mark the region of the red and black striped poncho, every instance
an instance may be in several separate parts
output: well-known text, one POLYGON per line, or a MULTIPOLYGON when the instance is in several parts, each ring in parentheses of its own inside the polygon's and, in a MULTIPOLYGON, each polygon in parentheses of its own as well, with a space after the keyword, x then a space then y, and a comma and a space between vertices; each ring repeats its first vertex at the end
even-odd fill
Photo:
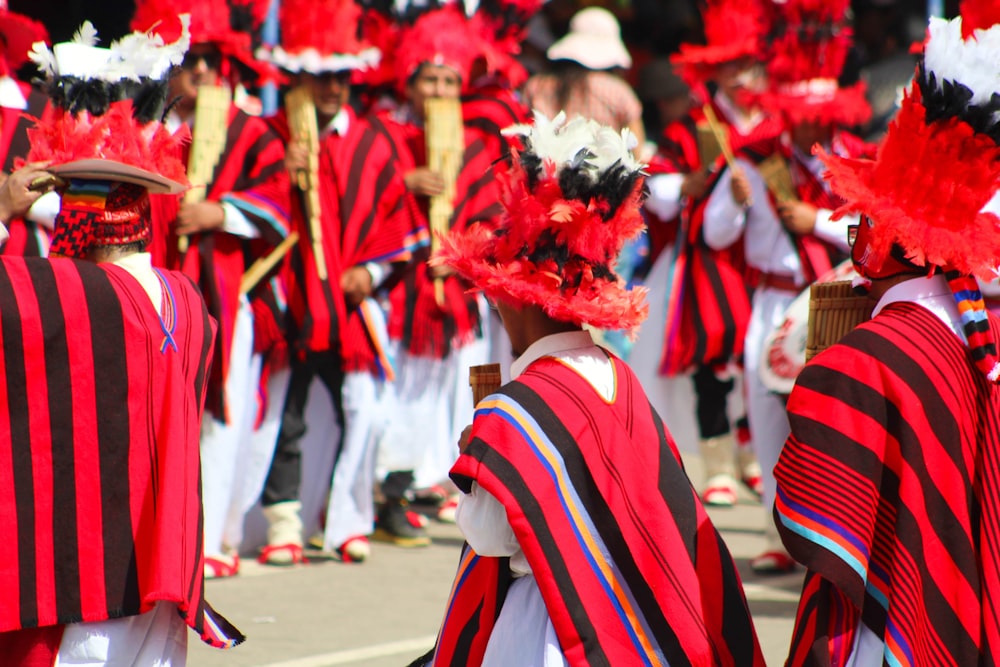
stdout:
MULTIPOLYGON (((509 522, 532 569, 567 662, 574 667, 601 665, 753 665, 764 665, 735 564, 685 475, 676 448, 629 367, 612 356, 616 377, 615 396, 608 402, 579 374, 559 361, 546 357, 535 362, 518 378, 478 404, 469 446, 452 469, 452 478, 467 492, 474 481, 505 505, 509 522)), ((434 666, 479 665, 502 601, 504 559, 481 557, 466 549, 439 638, 434 666)))
MULTIPOLYGON (((800 604, 788 665, 841 665, 848 658, 861 622, 885 642, 885 662, 892 665, 994 665, 1000 649, 1000 387, 990 383, 972 361, 967 345, 932 313, 914 303, 894 303, 811 361, 799 376, 788 403, 791 431, 774 473, 777 479, 776 518, 788 551, 811 571, 800 604)), ((990 317, 993 333, 1000 336, 1000 319, 990 317)))
MULTIPOLYGON (((713 165, 703 165, 698 149, 697 126, 705 117, 702 108, 694 108, 689 115, 666 128, 656 158, 650 166, 650 173, 691 173, 703 168, 710 169, 709 189, 701 199, 689 199, 681 213, 680 225, 650 224, 651 240, 661 248, 668 242, 661 230, 677 230, 674 235, 681 234, 674 271, 674 282, 668 295, 668 318, 662 354, 658 361, 661 374, 673 375, 690 371, 693 367, 723 364, 742 356, 745 334, 751 310, 749 280, 741 241, 723 250, 709 248, 702 237, 702 226, 706 202, 718 180, 722 157, 713 165)), ((766 119, 755 131, 753 135, 778 134, 781 125, 766 119)), ((727 125, 730 146, 739 146, 747 140, 734 125, 727 125)), ((716 117, 725 118, 723 112, 715 106, 716 117)))
POLYGON ((138 281, 122 268, 67 259, 3 258, 0 262, 0 508, 4 533, 0 548, 0 632, 130 616, 150 611, 157 601, 175 602, 188 623, 207 642, 223 648, 241 642, 244 637, 208 605, 203 596, 202 516, 199 453, 202 404, 216 329, 194 284, 178 272, 159 271, 163 303, 159 314, 138 281))
MULTIPOLYGON (((481 335, 481 324, 477 297, 469 292, 471 284, 454 274, 444 279, 444 307, 439 306, 435 300, 434 285, 425 262, 420 261, 413 264, 390 294, 390 308, 388 330, 390 338, 399 341, 411 355, 445 358, 454 346, 464 345, 481 335)), ((466 149, 457 182, 451 228, 463 229, 475 223, 492 223, 501 212, 498 187, 492 169, 493 156, 480 132, 465 128, 466 149)), ((387 133, 393 145, 403 174, 426 164, 426 142, 424 129, 412 123, 399 122, 388 114, 379 116, 372 122, 387 133)), ((409 203, 422 226, 429 229, 428 216, 429 199, 407 194, 409 203)), ((418 254, 418 259, 426 260, 426 255, 418 254)))
MULTIPOLYGON (((425 221, 417 219, 408 203, 405 184, 388 137, 351 113, 349 129, 344 137, 332 132, 321 139, 319 159, 319 193, 324 256, 329 279, 321 282, 317 270, 309 221, 305 217, 301 194, 297 190, 292 199, 293 228, 299 233, 300 240, 290 263, 288 282, 293 344, 300 350, 319 352, 333 349, 341 353, 345 371, 381 372, 377 354, 360 309, 348 309, 339 281, 344 270, 371 262, 383 263, 408 261, 414 250, 428 242, 425 221)), ((290 137, 286 112, 282 110, 268 121, 286 143, 290 137)))
MULTIPOLYGON (((227 414, 224 392, 239 300, 239 284, 244 271, 257 259, 268 254, 289 233, 290 185, 284 162, 284 144, 262 119, 249 115, 232 105, 225 146, 206 195, 206 200, 233 204, 259 232, 259 236, 252 240, 219 231, 191 235, 189 249, 182 258, 177 255, 177 236, 172 232, 182 196, 151 195, 155 239, 150 248, 156 265, 181 270, 198 284, 212 315, 219 323, 215 362, 209 382, 205 408, 223 422, 227 414)), ((264 291, 270 289, 268 281, 261 281, 256 290, 264 291)), ((256 291, 250 294, 251 301, 257 296, 256 291)))

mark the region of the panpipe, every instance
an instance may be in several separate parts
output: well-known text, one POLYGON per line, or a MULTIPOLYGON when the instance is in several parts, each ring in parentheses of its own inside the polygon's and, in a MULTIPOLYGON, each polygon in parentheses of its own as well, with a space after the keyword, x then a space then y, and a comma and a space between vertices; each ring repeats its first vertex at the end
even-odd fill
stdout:
MULTIPOLYGON (((439 174, 444 182, 444 189, 441 194, 430 197, 429 218, 432 254, 437 250, 439 243, 439 236, 448 233, 456 191, 456 184, 465 151, 463 118, 460 100, 452 98, 428 98, 425 104, 425 117, 427 165, 430 170, 439 174)), ((443 278, 435 278, 434 284, 436 300, 439 306, 444 304, 443 278)))
MULTIPOLYGON (((187 174, 191 187, 186 191, 183 199, 184 203, 197 203, 204 200, 226 143, 231 97, 229 90, 221 86, 203 85, 198 87, 191 147, 188 162, 187 174)), ((181 236, 178 240, 178 248, 181 253, 186 252, 189 242, 188 236, 181 236)))
POLYGON ((848 333, 860 324, 870 319, 874 304, 866 295, 855 294, 850 280, 844 280, 812 284, 810 291, 808 326, 806 344, 806 361, 827 348, 838 342, 848 333))
POLYGON ((496 392, 502 386, 501 367, 500 363, 492 363, 488 364, 471 366, 469 370, 469 381, 473 394, 474 404, 477 404, 486 397, 496 392))
POLYGON ((787 161, 780 153, 774 153, 758 165, 758 170, 768 189, 778 202, 792 201, 798 198, 793 182, 792 175, 787 161))
POLYGON ((314 103, 311 92, 305 87, 299 86, 288 92, 285 97, 285 105, 292 141, 305 145, 308 150, 308 167, 297 174, 297 185, 303 194, 305 212, 308 222, 311 239, 311 245, 319 279, 323 281, 327 280, 328 275, 323 246, 323 236, 321 218, 321 207, 318 187, 319 179, 319 131, 314 103))
POLYGON ((299 239, 298 233, 293 231, 277 246, 267 255, 259 258, 245 271, 241 278, 240 285, 240 295, 248 294, 281 260, 295 245, 299 239))

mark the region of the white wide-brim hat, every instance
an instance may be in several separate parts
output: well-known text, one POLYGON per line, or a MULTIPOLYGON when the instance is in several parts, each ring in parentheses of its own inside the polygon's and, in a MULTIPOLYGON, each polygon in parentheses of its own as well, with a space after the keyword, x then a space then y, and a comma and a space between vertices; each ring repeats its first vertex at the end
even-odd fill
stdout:
POLYGON ((605 70, 613 67, 630 68, 632 64, 632 59, 620 37, 620 29, 617 19, 607 10, 595 6, 577 12, 570 21, 570 30, 564 37, 553 44, 547 51, 548 60, 573 60, 592 70, 605 70))

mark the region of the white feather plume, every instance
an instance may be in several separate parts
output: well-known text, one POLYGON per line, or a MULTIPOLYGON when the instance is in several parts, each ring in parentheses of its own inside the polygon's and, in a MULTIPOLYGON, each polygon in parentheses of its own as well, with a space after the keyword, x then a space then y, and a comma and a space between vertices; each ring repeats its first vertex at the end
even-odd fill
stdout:
POLYGON ((967 39, 962 38, 961 17, 950 20, 931 18, 929 26, 930 39, 926 42, 924 57, 926 69, 934 73, 938 80, 949 80, 967 86, 973 93, 971 104, 982 105, 990 101, 993 94, 1000 91, 1000 24, 985 30, 976 30, 974 36, 967 39))
POLYGON ((87 46, 95 46, 98 42, 98 33, 92 23, 88 20, 83 23, 74 35, 71 41, 77 43, 87 46))
POLYGON ((58 74, 58 65, 53 53, 44 41, 33 42, 32 47, 28 54, 29 58, 47 78, 55 78, 58 74))
POLYGON ((637 144, 637 140, 627 128, 619 133, 609 127, 601 125, 595 121, 577 117, 567 122, 566 113, 562 111, 550 120, 542 113, 536 110, 534 114, 534 124, 515 125, 502 130, 505 136, 523 136, 530 151, 546 162, 553 163, 558 171, 566 166, 577 167, 584 161, 588 166, 594 181, 612 166, 621 163, 628 171, 639 171, 643 166, 633 155, 632 150, 637 144))
POLYGON ((127 78, 137 80, 142 77, 160 79, 167 74, 172 66, 181 64, 184 56, 190 45, 190 14, 181 14, 180 18, 182 31, 178 40, 170 44, 164 44, 162 37, 154 33, 133 32, 110 45, 111 57, 111 69, 117 79, 127 78))

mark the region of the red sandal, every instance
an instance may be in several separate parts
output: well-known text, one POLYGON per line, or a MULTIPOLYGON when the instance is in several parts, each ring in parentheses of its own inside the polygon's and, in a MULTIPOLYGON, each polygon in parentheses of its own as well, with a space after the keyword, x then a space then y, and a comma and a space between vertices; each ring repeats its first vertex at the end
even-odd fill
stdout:
POLYGON ((226 556, 222 555, 218 557, 204 556, 204 578, 209 579, 226 578, 236 576, 239 572, 239 558, 237 553, 230 556, 226 556))
POLYGON ((268 545, 262 548, 261 552, 258 558, 258 562, 262 564, 285 566, 308 562, 301 545, 288 543, 279 545, 268 545))

